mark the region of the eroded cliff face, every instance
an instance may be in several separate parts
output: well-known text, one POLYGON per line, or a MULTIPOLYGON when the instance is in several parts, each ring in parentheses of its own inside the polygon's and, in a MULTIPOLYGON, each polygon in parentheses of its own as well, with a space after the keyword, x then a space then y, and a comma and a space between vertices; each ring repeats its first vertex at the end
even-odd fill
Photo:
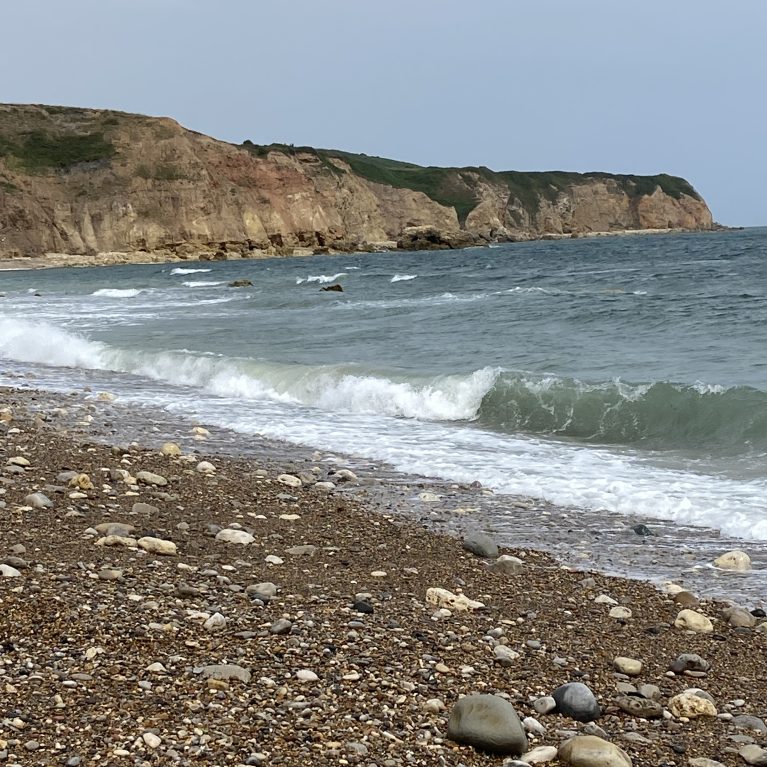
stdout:
POLYGON ((650 228, 707 229, 713 224, 708 207, 695 193, 671 195, 656 187, 640 195, 611 178, 577 177, 535 196, 516 196, 504 180, 485 170, 460 169, 440 171, 435 191, 421 191, 363 173, 341 157, 308 149, 235 146, 185 129, 172 120, 104 111, 37 106, 1 105, 0 110, 0 257, 61 253, 90 255, 108 252, 142 252, 177 258, 245 256, 367 249, 418 245, 422 233, 429 232, 436 247, 572 233, 650 228), (446 203, 443 188, 457 188, 470 209, 461 221, 455 207, 446 203))

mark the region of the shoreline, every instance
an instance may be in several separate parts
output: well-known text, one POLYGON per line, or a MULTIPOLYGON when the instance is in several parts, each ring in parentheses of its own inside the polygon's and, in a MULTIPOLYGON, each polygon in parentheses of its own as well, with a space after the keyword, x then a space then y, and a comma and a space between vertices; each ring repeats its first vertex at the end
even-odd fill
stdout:
MULTIPOLYGON (((171 263, 181 265, 228 261, 257 261, 274 258, 304 258, 313 256, 370 255, 377 253, 395 253, 414 252, 409 248, 386 247, 374 243, 363 245, 361 250, 341 250, 337 251, 324 249, 322 253, 315 253, 313 248, 293 248, 291 253, 282 252, 250 251, 250 255, 243 255, 239 252, 211 251, 201 248, 203 255, 196 258, 187 256, 181 257, 170 250, 160 249, 156 251, 119 251, 99 253, 92 255, 79 254, 51 253, 35 256, 18 256, 10 257, 0 254, 0 271, 31 270, 54 268, 82 268, 107 266, 161 264, 171 263)), ((509 240, 468 246, 462 249, 481 248, 495 248, 522 242, 597 239, 608 237, 624 237, 661 235, 712 233, 738 231, 743 228, 719 226, 709 230, 667 229, 633 229, 598 232, 545 234, 518 240, 509 240)), ((428 252, 451 249, 447 247, 433 247, 428 252)))
POLYGON ((743 764, 740 747, 764 745, 766 735, 741 726, 735 716, 764 717, 766 631, 729 625, 720 602, 684 600, 714 620, 713 634, 691 634, 673 626, 682 603, 647 583, 576 571, 537 551, 504 549, 522 562, 504 573, 462 548, 460 540, 315 484, 336 478, 345 464, 322 462, 294 488, 279 474, 307 471, 295 463, 211 454, 203 434, 187 435, 198 452, 175 456, 136 446, 117 449, 94 441, 66 420, 84 415, 67 395, 45 395, 37 408, 33 391, 0 390, 3 422, 3 562, 15 562, 19 576, 0 579, 5 648, 12 660, 0 682, 0 702, 20 715, 4 722, 0 743, 13 763, 65 763, 67 759, 134 757, 165 764, 192 764, 203 756, 218 763, 274 765, 325 764, 430 765, 434 764, 499 765, 502 760, 453 743, 445 737, 448 716, 459 695, 491 692, 506 695, 521 717, 534 717, 541 729, 529 733, 530 747, 559 745, 572 733, 594 730, 557 713, 537 714, 532 701, 574 678, 589 684, 604 708, 599 734, 626 750, 636 767, 691 764, 693 758, 715 759, 726 765, 743 764), (660 706, 688 687, 703 687, 714 699, 719 716, 686 720, 672 714, 646 720, 620 708, 621 694, 642 683, 657 685, 660 706), (483 609, 438 616, 425 591, 437 586, 485 603, 483 609), (130 523, 133 544, 97 545, 96 525, 130 523), (680 653, 698 653, 712 665, 708 672, 669 673, 668 667, 680 653), (211 663, 248 669, 249 680, 202 678, 211 663), (142 535, 174 542, 177 553, 166 556, 146 552, 136 543, 142 535), (617 655, 640 659, 644 667, 637 678, 617 674, 612 661, 617 655), (254 536, 244 546, 215 538, 223 528, 254 536), (32 492, 48 493, 53 508, 32 509, 25 499, 32 492), (137 478, 145 470, 167 482, 126 483, 124 471, 137 478), (602 594, 631 611, 612 618, 602 594), (200 461, 213 463, 214 472, 198 471, 200 461))

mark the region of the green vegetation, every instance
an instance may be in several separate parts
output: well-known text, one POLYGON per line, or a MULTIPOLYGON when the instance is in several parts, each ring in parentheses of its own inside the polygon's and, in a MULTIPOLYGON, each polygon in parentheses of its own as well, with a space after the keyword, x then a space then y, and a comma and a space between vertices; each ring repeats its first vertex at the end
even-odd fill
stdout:
POLYGON ((139 177, 146 179, 168 181, 189 180, 189 176, 171 164, 160 164, 153 167, 143 164, 138 166, 136 173, 139 177))
POLYGON ((485 167, 445 168, 421 166, 389 159, 334 150, 317 149, 283 144, 257 145, 245 140, 243 147, 258 157, 265 157, 271 152, 276 151, 291 155, 302 153, 314 154, 337 174, 339 169, 329 160, 336 159, 347 163, 353 173, 371 182, 422 192, 436 202, 455 209, 460 221, 464 221, 477 202, 477 179, 493 184, 503 183, 510 193, 530 215, 535 215, 542 199, 554 200, 570 187, 596 179, 613 179, 630 198, 652 194, 658 186, 667 194, 677 199, 684 195, 701 199, 690 184, 683 179, 663 174, 652 176, 620 175, 596 172, 584 174, 564 171, 530 172, 511 171, 495 172, 485 167))
POLYGON ((29 172, 37 172, 54 169, 65 169, 81 163, 109 160, 115 153, 114 146, 104 138, 102 133, 52 135, 36 130, 28 133, 15 142, 0 137, 0 156, 12 157, 20 167, 29 172))

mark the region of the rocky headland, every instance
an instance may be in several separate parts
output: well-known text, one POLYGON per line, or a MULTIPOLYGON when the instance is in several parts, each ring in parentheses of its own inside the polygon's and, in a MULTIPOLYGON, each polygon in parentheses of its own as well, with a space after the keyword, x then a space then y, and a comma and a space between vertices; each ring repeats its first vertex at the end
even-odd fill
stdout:
POLYGON ((483 167, 453 168, 424 167, 360 154, 285 145, 229 144, 186 129, 173 120, 105 110, 0 104, 0 259, 35 259, 32 265, 68 265, 273 256, 396 249, 457 248, 498 242, 636 231, 707 230, 714 226, 708 206, 686 180, 668 175, 642 176, 560 172, 495 172, 483 167))
MULTIPOLYGON (((319 453, 302 461, 228 458, 205 451, 212 435, 202 426, 186 426, 187 437, 150 446, 99 443, 87 437, 92 424, 108 419, 110 396, 70 397, 4 389, 0 396, 0 653, 0 762, 11 765, 338 765, 405 767, 409 765, 569 765, 573 767, 711 767, 767 764, 766 623, 764 613, 699 599, 690 592, 570 570, 539 551, 502 550, 480 529, 459 538, 437 534, 395 513, 372 513, 345 490, 362 481, 341 463, 319 453)), ((716 567, 747 568, 747 557, 735 551, 717 561, 716 567)))

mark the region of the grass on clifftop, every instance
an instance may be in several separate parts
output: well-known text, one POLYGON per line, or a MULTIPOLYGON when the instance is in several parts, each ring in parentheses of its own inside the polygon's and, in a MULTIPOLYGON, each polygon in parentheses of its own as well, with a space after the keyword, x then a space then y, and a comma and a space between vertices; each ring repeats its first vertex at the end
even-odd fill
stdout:
MULTIPOLYGON (((338 159, 348 164, 353 173, 369 181, 397 188, 420 191, 439 204, 454 208, 462 224, 477 202, 477 182, 482 181, 492 184, 503 184, 524 209, 532 216, 538 211, 541 199, 556 200, 558 196, 572 186, 598 179, 613 179, 631 199, 651 194, 659 187, 666 194, 676 199, 686 195, 699 200, 699 196, 688 182, 681 178, 663 174, 651 176, 623 175, 598 172, 582 173, 559 171, 535 172, 508 171, 496 172, 484 167, 446 168, 430 166, 426 167, 404 162, 361 154, 281 144, 259 145, 246 141, 243 146, 256 156, 264 157, 273 150, 287 154, 310 153, 322 160, 338 159)), ((330 165, 333 171, 338 172, 337 167, 330 165)))
POLYGON ((115 152, 115 147, 100 133, 75 134, 73 133, 56 135, 34 130, 14 140, 0 137, 0 157, 7 157, 25 171, 34 173, 47 170, 66 169, 78 164, 111 159, 115 152))

